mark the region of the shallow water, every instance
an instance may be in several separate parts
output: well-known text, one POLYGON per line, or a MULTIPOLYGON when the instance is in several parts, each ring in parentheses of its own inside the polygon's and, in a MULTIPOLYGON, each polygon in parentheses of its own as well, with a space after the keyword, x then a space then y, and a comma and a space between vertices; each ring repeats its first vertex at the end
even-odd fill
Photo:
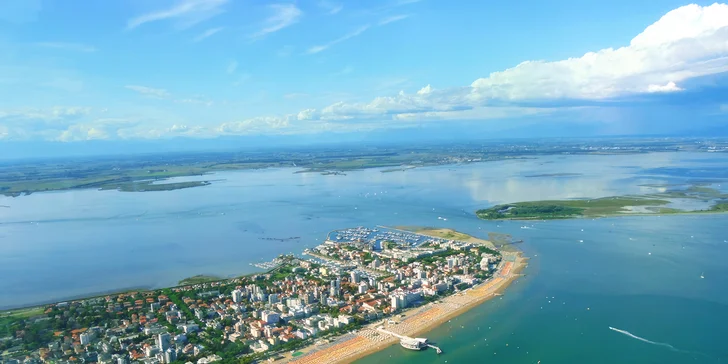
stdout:
POLYGON ((509 288, 505 297, 481 306, 427 335, 441 344, 446 353, 438 358, 433 352, 411 353, 396 346, 363 362, 445 361, 468 362, 487 354, 488 362, 708 362, 727 353, 716 341, 725 336, 727 296, 722 288, 728 279, 724 261, 728 256, 727 215, 647 217, 538 222, 530 229, 521 229, 522 223, 481 221, 472 216, 475 209, 505 202, 661 192, 664 188, 643 185, 706 181, 725 191, 728 154, 659 153, 624 156, 554 156, 535 159, 425 168, 389 173, 373 170, 350 172, 346 175, 294 174, 291 168, 220 173, 206 178, 220 180, 209 186, 166 192, 132 193, 90 190, 43 193, 15 198, 1 197, 0 224, 0 307, 10 307, 130 287, 171 285, 183 278, 197 274, 238 275, 256 270, 248 264, 317 245, 329 230, 361 225, 422 225, 448 227, 485 237, 487 231, 507 232, 526 242, 521 246, 533 259, 525 277, 509 288), (667 343, 680 350, 702 352, 710 356, 687 354, 641 341, 608 329, 610 325, 655 342, 667 343), (302 239, 281 242, 260 239, 290 237, 302 239), (531 177, 556 173, 573 175, 531 177))

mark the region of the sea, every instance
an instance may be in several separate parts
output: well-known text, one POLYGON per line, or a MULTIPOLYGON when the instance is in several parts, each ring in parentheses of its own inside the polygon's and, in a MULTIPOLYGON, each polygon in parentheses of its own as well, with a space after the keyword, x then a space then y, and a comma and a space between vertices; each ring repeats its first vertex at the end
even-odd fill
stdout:
MULTIPOLYGON (((424 226, 450 228, 484 238, 491 232, 511 234, 530 261, 522 277, 509 286, 504 295, 489 301, 423 335, 445 350, 440 356, 431 350, 411 352, 396 345, 358 361, 370 363, 728 363, 728 223, 728 215, 720 214, 622 217, 552 221, 481 221, 473 215, 477 209, 508 202, 657 193, 695 183, 728 193, 728 154, 673 152, 629 155, 567 155, 419 168, 390 172, 379 169, 346 172, 345 176, 304 173, 292 168, 233 171, 166 181, 216 180, 209 186, 162 192, 131 192, 80 190, 40 193, 13 198, 0 196, 0 308, 11 308, 136 288, 150 288, 174 285, 181 279, 202 273, 228 277, 259 271, 251 263, 271 260, 280 254, 299 253, 322 242, 329 231, 353 226, 424 226)), ((711 200, 673 200, 673 207, 706 208, 711 200)))

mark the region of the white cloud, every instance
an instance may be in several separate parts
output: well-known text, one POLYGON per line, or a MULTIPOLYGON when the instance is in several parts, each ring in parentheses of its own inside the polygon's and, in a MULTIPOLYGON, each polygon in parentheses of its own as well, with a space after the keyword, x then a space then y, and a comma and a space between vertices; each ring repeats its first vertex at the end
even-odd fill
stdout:
POLYGON ((234 60, 228 64, 228 65, 226 69, 226 73, 231 74, 235 73, 235 72, 238 67, 238 62, 234 60))
POLYGON ((339 3, 332 2, 325 0, 321 0, 317 3, 319 7, 325 10, 328 15, 333 15, 339 13, 342 9, 343 11, 343 4, 339 3))
POLYGON ((317 117, 317 113, 316 109, 306 109, 301 111, 300 111, 297 116, 297 120, 312 120, 316 118, 317 117))
POLYGON ((296 23, 303 14, 303 12, 293 4, 273 4, 268 7, 275 13, 265 20, 264 23, 263 28, 252 35, 251 38, 258 38, 285 28, 296 23))
POLYGON ((39 42, 34 44, 40 47, 57 49, 62 50, 80 52, 84 52, 88 53, 97 51, 95 47, 83 44, 78 43, 56 42, 39 42))
MULTIPOLYGON (((588 53, 581 57, 554 62, 536 61, 527 61, 505 71, 492 73, 489 77, 479 79, 473 82, 474 94, 480 97, 513 100, 571 98, 586 99, 601 99, 645 92, 655 89, 654 85, 674 85, 691 78, 724 72, 728 71, 728 4, 714 4, 706 7, 694 5, 683 6, 668 13, 632 40, 630 45, 616 49, 609 48, 588 53)), ((676 85, 668 91, 677 91, 676 85)))
POLYGON ((56 106, 51 108, 41 109, 36 108, 30 109, 20 109, 0 110, 0 121, 6 122, 15 121, 20 121, 24 122, 29 121, 54 121, 77 118, 89 115, 93 110, 89 107, 77 107, 79 106, 67 107, 56 106))
POLYGON ((193 38, 192 41, 195 42, 199 42, 223 30, 223 27, 215 27, 217 28, 212 28, 207 30, 193 38))
POLYGON ((157 98, 166 98, 170 97, 170 93, 165 89, 153 88, 144 86, 134 85, 128 85, 124 87, 131 90, 148 97, 157 98))
POLYGON ((259 117, 251 118, 240 121, 223 123, 215 130, 220 134, 226 135, 229 134, 235 135, 246 134, 251 134, 264 132, 268 132, 272 129, 282 129, 289 125, 289 120, 292 116, 269 116, 267 117, 259 117))
POLYGON ((400 15, 396 15, 385 18, 381 20, 378 24, 380 26, 395 22, 406 19, 407 18, 411 16, 408 14, 402 14, 400 15))
POLYGON ((669 92, 682 91, 683 89, 677 86, 674 82, 671 81, 664 85, 649 85, 647 89, 647 92, 651 93, 660 92, 669 92))
POLYGON ((184 28, 189 27, 209 19, 224 12, 222 8, 229 0, 182 0, 173 7, 144 14, 138 16, 128 20, 127 25, 127 29, 132 29, 147 23, 165 20, 176 20, 179 27, 184 28))
POLYGON ((361 34, 371 27, 368 24, 359 28, 354 31, 347 34, 328 43, 321 45, 311 47, 307 50, 306 54, 313 54, 318 53, 327 49, 334 45, 340 43, 357 36, 361 34))

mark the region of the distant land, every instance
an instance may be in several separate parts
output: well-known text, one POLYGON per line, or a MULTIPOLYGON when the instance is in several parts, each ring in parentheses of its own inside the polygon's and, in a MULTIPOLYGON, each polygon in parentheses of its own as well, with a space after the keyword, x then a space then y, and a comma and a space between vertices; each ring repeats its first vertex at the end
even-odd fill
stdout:
POLYGON ((487 220, 536 220, 604 217, 632 215, 652 215, 690 213, 723 213, 728 212, 728 194, 723 194, 719 191, 708 187, 694 185, 682 190, 677 190, 654 194, 633 196, 619 196, 589 199, 553 200, 520 202, 498 205, 490 208, 477 210, 476 214, 479 218, 487 220), (670 198, 693 199, 712 202, 708 209, 694 210, 686 210, 665 206, 670 204, 670 198))
MULTIPOLYGON (((408 169, 420 167, 531 158, 547 155, 604 155, 683 151, 704 152, 728 152, 728 140, 683 138, 658 138, 624 139, 613 138, 609 139, 565 139, 542 140, 538 142, 517 140, 451 143, 408 145, 338 147, 300 147, 277 150, 268 149, 224 152, 164 153, 141 155, 20 160, 0 161, 0 193, 7 196, 20 196, 38 192, 83 189, 118 190, 124 192, 157 192, 204 186, 215 182, 210 180, 163 183, 168 179, 175 177, 203 176, 222 171, 269 168, 295 168, 295 172, 315 172, 335 177, 349 171, 371 168, 382 168, 382 172, 405 173, 408 169)), ((554 173, 529 176, 534 177, 548 177, 569 176, 574 174, 554 173)))

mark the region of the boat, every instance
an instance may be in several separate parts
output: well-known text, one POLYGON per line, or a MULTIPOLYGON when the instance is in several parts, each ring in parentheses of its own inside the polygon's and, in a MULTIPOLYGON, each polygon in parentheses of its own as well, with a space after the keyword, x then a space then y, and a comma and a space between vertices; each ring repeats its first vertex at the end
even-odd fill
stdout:
POLYGON ((701 274, 700 278, 703 279, 704 277, 704 273, 701 273, 701 274))

